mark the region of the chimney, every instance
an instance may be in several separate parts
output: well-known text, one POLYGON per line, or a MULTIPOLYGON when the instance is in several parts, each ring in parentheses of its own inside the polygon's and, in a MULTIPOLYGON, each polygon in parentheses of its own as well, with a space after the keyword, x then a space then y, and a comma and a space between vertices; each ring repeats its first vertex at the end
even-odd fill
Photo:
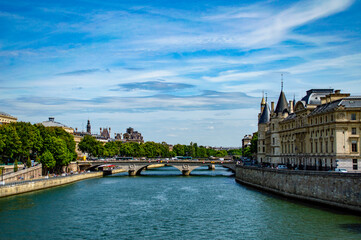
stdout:
POLYGON ((335 90, 335 94, 340 94, 341 90, 335 90))
POLYGON ((52 117, 49 117, 49 121, 54 122, 54 119, 56 118, 52 117))
POLYGON ((290 114, 294 113, 293 105, 293 101, 291 99, 289 102, 289 106, 290 114))
POLYGON ((100 135, 102 132, 102 128, 100 126, 100 135))
POLYGON ((271 102, 271 111, 273 114, 274 110, 274 102, 271 102))
POLYGON ((75 129, 76 133, 78 130, 76 127, 75 129))

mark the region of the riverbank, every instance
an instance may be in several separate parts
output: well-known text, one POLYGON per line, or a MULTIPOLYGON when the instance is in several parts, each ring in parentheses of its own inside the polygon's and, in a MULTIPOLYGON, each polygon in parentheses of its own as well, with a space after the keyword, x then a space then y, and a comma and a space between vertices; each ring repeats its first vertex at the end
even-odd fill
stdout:
MULTIPOLYGON (((36 191, 68 184, 87 179, 100 177, 126 172, 126 170, 117 168, 119 169, 112 169, 104 171, 99 172, 95 172, 76 174, 68 176, 62 176, 44 179, 45 178, 31 181, 14 182, 0 187, 0 198, 29 192, 36 191)), ((155 164, 147 167, 150 169, 164 167, 166 164, 155 164)))
POLYGON ((103 177, 103 172, 92 172, 88 173, 77 174, 61 177, 55 177, 46 179, 42 179, 31 181, 19 182, 15 182, 11 184, 0 186, 0 198, 20 194, 35 191, 41 190, 45 189, 64 185, 91 178, 103 177))
POLYGON ((354 211, 361 213, 361 174, 353 173, 338 173, 330 172, 308 171, 276 170, 278 169, 261 168, 242 166, 237 166, 236 171, 236 181, 240 183, 244 184, 277 194, 296 199, 314 202, 320 204, 344 209, 354 211))

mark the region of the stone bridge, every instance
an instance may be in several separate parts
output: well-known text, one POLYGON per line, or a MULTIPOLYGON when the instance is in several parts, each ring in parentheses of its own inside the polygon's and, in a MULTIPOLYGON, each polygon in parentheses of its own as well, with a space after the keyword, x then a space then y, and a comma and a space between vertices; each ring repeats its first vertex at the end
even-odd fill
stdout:
POLYGON ((163 164, 166 166, 172 166, 178 169, 183 175, 187 176, 195 169, 202 166, 207 166, 213 170, 215 165, 220 165, 231 170, 235 173, 235 163, 232 161, 208 160, 147 160, 113 160, 103 161, 97 160, 95 161, 82 161, 78 162, 80 169, 85 170, 91 169, 95 169, 103 165, 113 165, 128 172, 130 176, 140 175, 141 171, 147 168, 148 166, 156 164, 163 164))

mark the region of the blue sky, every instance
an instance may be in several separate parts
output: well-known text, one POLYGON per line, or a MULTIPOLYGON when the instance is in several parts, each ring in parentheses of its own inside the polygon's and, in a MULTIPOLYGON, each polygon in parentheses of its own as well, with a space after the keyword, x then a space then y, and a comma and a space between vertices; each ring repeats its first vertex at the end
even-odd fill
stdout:
POLYGON ((240 146, 243 135, 256 131, 257 117, 262 91, 267 92, 269 102, 277 100, 280 89, 280 73, 284 73, 284 90, 288 99, 300 99, 310 88, 333 88, 361 96, 361 34, 360 1, 345 0, 269 1, 145 1, 100 1, 96 0, 48 1, 10 1, 2 0, 0 6, 0 110, 18 117, 20 121, 41 122, 52 116, 58 121, 74 128, 85 129, 86 121, 90 119, 94 134, 101 127, 111 127, 113 132, 124 132, 129 125, 141 132, 147 141, 165 141, 171 144, 196 142, 200 145, 223 146, 240 146))

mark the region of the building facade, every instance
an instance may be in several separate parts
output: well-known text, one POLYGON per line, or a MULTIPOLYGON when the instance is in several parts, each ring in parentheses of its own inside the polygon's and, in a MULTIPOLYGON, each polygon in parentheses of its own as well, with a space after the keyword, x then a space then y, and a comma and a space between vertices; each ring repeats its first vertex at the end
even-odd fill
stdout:
POLYGON ((251 145, 252 135, 248 135, 250 134, 246 135, 245 135, 242 140, 242 148, 245 148, 251 145))
POLYGON ((11 115, 4 112, 0 112, 0 125, 5 124, 7 124, 13 122, 17 122, 17 118, 12 116, 11 115))
POLYGON ((44 121, 41 123, 39 124, 41 124, 45 127, 58 127, 62 128, 67 132, 71 134, 75 133, 74 132, 74 129, 63 124, 59 122, 56 122, 54 117, 49 117, 49 120, 48 121, 44 121))
POLYGON ((361 126, 361 97, 353 96, 346 93, 342 93, 338 90, 334 91, 331 89, 312 89, 306 92, 308 94, 295 104, 294 101, 287 102, 285 95, 282 90, 275 109, 272 102, 270 110, 267 103, 261 102, 261 112, 258 123, 258 147, 257 160, 262 163, 273 166, 284 164, 292 168, 316 170, 332 170, 336 168, 344 168, 351 172, 361 172, 360 136, 361 126))
POLYGON ((130 127, 126 129, 126 133, 123 134, 123 139, 127 142, 135 142, 142 143, 144 142, 143 137, 141 133, 137 131, 134 131, 134 129, 130 127))

